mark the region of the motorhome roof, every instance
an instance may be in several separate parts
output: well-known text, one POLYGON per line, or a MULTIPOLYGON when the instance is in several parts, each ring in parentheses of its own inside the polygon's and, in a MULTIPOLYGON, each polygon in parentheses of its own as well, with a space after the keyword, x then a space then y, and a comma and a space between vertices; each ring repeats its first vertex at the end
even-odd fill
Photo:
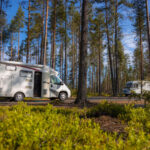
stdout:
POLYGON ((25 67, 32 67, 42 69, 47 72, 49 72, 50 70, 51 74, 59 75, 58 74, 58 72, 48 66, 44 65, 34 64, 29 64, 21 62, 9 61, 0 61, 0 64, 2 64, 15 65, 25 67))
MULTIPOLYGON (((126 83, 141 83, 141 81, 140 80, 137 80, 133 81, 129 81, 126 83)), ((150 82, 150 81, 142 81, 143 83, 148 82, 150 82)))
POLYGON ((6 64, 19 65, 28 66, 32 67, 43 68, 44 66, 45 65, 41 65, 37 64, 39 65, 35 64, 29 64, 21 62, 9 61, 0 61, 1 64, 6 64))

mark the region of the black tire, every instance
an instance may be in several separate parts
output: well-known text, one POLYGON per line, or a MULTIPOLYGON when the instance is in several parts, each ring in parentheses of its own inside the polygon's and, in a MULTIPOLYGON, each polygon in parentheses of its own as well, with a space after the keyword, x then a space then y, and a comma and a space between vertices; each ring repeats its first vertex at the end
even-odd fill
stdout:
POLYGON ((25 96, 24 95, 23 93, 19 92, 15 94, 14 99, 15 101, 20 102, 18 101, 23 101, 25 96))
POLYGON ((62 91, 59 95, 59 99, 62 101, 65 101, 67 98, 67 93, 63 92, 62 91))

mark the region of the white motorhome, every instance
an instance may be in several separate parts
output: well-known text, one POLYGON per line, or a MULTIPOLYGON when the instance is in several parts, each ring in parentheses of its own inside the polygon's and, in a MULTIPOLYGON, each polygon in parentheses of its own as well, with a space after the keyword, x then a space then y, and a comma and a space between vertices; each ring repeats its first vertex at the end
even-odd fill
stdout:
MULTIPOLYGON (((128 83, 127 81, 125 88, 124 87, 123 92, 126 96, 131 94, 131 91, 135 92, 136 94, 140 94, 141 92, 141 81, 129 81, 128 83)), ((150 81, 142 81, 142 90, 145 91, 150 91, 150 81)))
POLYGON ((69 89, 62 81, 58 76, 58 72, 57 72, 49 67, 48 66, 40 65, 25 64, 25 63, 9 61, 1 61, 0 64, 0 97, 10 97, 15 98, 13 99, 17 101, 21 101, 26 97, 36 97, 43 98, 41 97, 48 98, 58 98, 62 100, 65 100, 72 95, 69 89))

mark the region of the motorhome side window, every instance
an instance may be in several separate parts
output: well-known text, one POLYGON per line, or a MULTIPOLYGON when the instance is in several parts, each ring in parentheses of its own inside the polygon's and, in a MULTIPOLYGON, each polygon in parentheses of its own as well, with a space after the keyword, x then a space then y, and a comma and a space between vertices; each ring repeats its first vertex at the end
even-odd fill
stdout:
POLYGON ((6 65, 6 70, 9 71, 16 71, 16 66, 8 65, 6 65))
POLYGON ((20 76, 23 77, 33 78, 32 77, 32 71, 28 71, 22 70, 20 72, 20 76))

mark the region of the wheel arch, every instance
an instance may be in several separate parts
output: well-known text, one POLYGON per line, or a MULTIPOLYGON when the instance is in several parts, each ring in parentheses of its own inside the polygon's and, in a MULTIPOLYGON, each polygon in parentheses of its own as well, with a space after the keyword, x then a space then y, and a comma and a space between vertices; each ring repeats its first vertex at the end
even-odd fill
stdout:
POLYGON ((60 93, 66 93, 68 99, 68 92, 66 91, 60 91, 58 97, 60 96, 60 93))
POLYGON ((19 91, 15 92, 13 96, 14 98, 17 93, 22 93, 24 96, 25 97, 27 96, 23 93, 25 92, 19 91))

